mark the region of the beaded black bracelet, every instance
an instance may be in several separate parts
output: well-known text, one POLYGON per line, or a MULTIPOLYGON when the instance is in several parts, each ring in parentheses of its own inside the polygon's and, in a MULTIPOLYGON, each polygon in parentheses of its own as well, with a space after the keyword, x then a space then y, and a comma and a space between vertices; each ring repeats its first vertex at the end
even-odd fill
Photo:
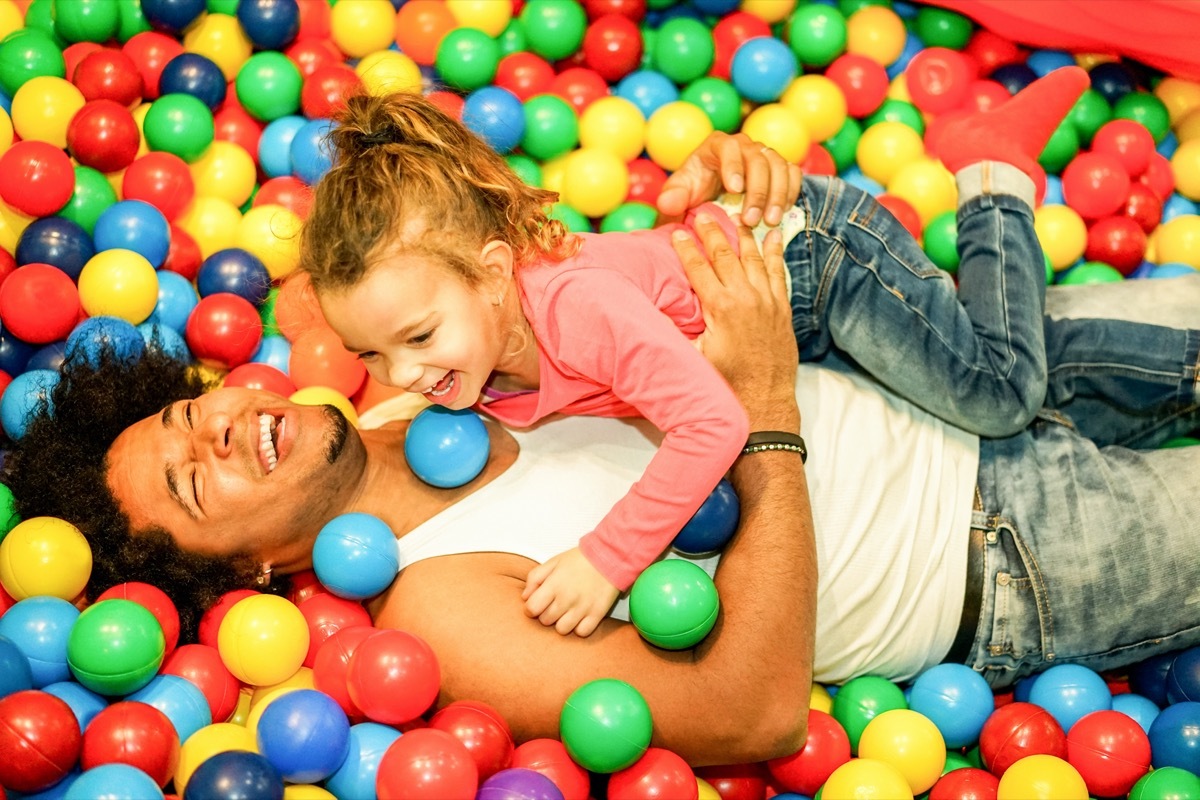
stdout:
POLYGON ((779 431, 758 431, 750 433, 740 454, 745 455, 768 451, 783 451, 800 453, 802 463, 806 463, 807 455, 806 445, 802 437, 796 434, 779 431))

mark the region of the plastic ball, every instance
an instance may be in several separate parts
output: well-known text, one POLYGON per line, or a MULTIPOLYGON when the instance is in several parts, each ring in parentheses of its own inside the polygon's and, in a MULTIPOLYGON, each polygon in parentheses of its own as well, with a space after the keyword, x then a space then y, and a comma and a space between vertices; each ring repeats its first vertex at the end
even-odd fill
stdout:
POLYGON ((802 75, 792 82, 780 97, 780 102, 797 113, 813 141, 824 141, 836 133, 844 123, 847 113, 846 100, 838 86, 830 79, 822 75, 802 75))
POLYGON ((407 723, 424 713, 436 699, 440 684, 440 669, 435 653, 422 638, 401 630, 378 630, 362 641, 350 657, 346 673, 346 681, 350 698, 372 721, 396 725, 407 723))
POLYGON ((1152 764, 1156 770, 1168 766, 1178 767, 1200 775, 1200 702, 1185 701, 1166 706, 1155 719, 1148 733, 1152 751, 1152 764))
POLYGON ((470 409, 454 410, 432 405, 418 414, 412 421, 405 439, 405 455, 411 469, 424 482, 440 488, 451 488, 463 485, 476 477, 486 464, 491 447, 486 428, 476 413, 470 409))
POLYGON ((586 15, 582 7, 572 0, 531 0, 525 3, 518 16, 525 32, 528 49, 548 60, 554 61, 568 57, 579 49, 583 41, 586 27, 586 15))
POLYGON ((505 154, 515 148, 520 142, 524 134, 525 125, 524 110, 520 100, 512 93, 505 89, 497 87, 483 87, 471 93, 467 98, 464 106, 462 118, 464 125, 482 138, 498 153, 505 154))
POLYGON ((926 670, 913 682, 909 699, 910 708, 928 718, 936 725, 946 741, 946 748, 956 749, 970 746, 977 742, 982 728, 994 708, 992 691, 981 675, 965 665, 951 664, 940 664, 926 670))
POLYGON ((185 336, 189 348, 200 362, 229 369, 249 361, 258 348, 262 334, 262 324, 254 306, 242 297, 228 293, 216 293, 201 299, 188 319, 185 336))
POLYGON ((1155 798, 1179 798, 1179 800, 1189 800, 1200 796, 1200 777, 1183 769, 1168 766, 1154 769, 1135 784, 1129 795, 1130 800, 1151 800, 1155 798))
POLYGON ((1180 263, 1200 269, 1200 216, 1192 215, 1181 215, 1171 219, 1160 226, 1155 235, 1156 253, 1155 260, 1159 263, 1180 263))
POLYGON ((792 15, 788 30, 790 46, 801 63, 808 67, 826 67, 846 50, 848 39, 848 28, 846 19, 838 9, 819 4, 810 4, 800 8, 792 15))
POLYGON ((47 32, 31 27, 26 27, 8 34, 0 43, 0 87, 10 99, 30 79, 41 76, 65 77, 65 64, 61 49, 47 32))
POLYGON ((12 97, 10 113, 15 132, 25 141, 38 140, 63 149, 67 143, 67 131, 74 115, 85 105, 86 101, 81 92, 63 78, 50 76, 34 77, 23 84, 12 97))
POLYGON ((919 159, 905 164, 895 171, 886 186, 887 192, 909 203, 918 214, 923 226, 927 226, 931 220, 939 214, 956 208, 957 188, 952 175, 941 163, 930 159, 919 159))
POLYGON ((619 156, 608 150, 597 148, 580 148, 567 156, 562 193, 562 200, 589 217, 601 217, 612 211, 624 201, 628 191, 628 175, 625 163, 619 156))
POLYGON ((713 581, 704 570, 691 562, 678 559, 666 559, 653 564, 641 573, 631 588, 629 599, 631 620, 641 636, 652 644, 665 649, 684 649, 692 647, 706 636, 715 623, 719 608, 719 599, 713 581))
POLYGON ((203 261, 197 276, 197 287, 201 297, 223 292, 233 294, 256 306, 261 305, 266 299, 270 286, 270 277, 266 268, 258 258, 239 248, 230 248, 214 253, 203 261))
POLYGON ((864 117, 877 110, 886 97, 889 84, 887 74, 883 67, 867 57, 848 53, 839 57, 827 68, 825 75, 839 87, 846 99, 848 114, 854 117, 864 117))
POLYGON ((325 525, 318 534, 313 546, 313 567, 321 583, 337 596, 357 600, 362 600, 377 595, 389 586, 394 579, 399 568, 395 535, 388 525, 373 515, 361 513, 349 513, 337 516, 325 525))
MULTIPOLYGON (((521 768, 511 768, 496 773, 482 782, 476 796, 476 800, 562 800, 562 793, 551 779, 533 770, 521 768)), ((616 797, 620 796, 621 787, 615 787, 610 783, 610 796, 616 797)))
POLYGON ((529 156, 542 161, 547 161, 565 154, 574 149, 579 140, 578 116, 569 103, 553 94, 543 94, 530 98, 524 105, 525 126, 520 146, 529 156))
POLYGON ((847 52, 868 56, 884 67, 889 66, 898 59, 903 51, 906 40, 906 31, 903 20, 891 9, 885 6, 867 5, 852 13, 847 20, 847 52))
MULTIPOLYGON (((680 95, 678 88, 668 79, 660 73, 642 69, 629 74, 618 83, 613 93, 617 96, 629 100, 641 110, 643 116, 648 119, 659 109, 678 100, 680 95)), ((590 103, 601 98, 592 97, 590 103)))
POLYGON ((586 769, 600 773, 612 773, 630 766, 639 759, 649 746, 652 728, 650 710, 640 693, 628 683, 614 679, 597 679, 584 684, 574 691, 564 704, 560 717, 560 736, 571 758, 586 769))
POLYGON ((258 723, 257 740, 259 750, 281 774, 285 781, 292 783, 314 783, 325 779, 341 766, 349 751, 349 722, 345 714, 333 699, 319 691, 302 689, 281 696, 267 707, 258 723))
POLYGON ((1062 175, 1064 197, 1068 205, 1086 219, 1096 219, 1113 214, 1122 206, 1129 192, 1130 180, 1117 156, 1100 152, 1091 152, 1079 155, 1067 166, 1062 175))
POLYGON ((451 9, 439 0, 411 0, 400 7, 394 21, 395 42, 401 51, 411 57, 419 64, 430 65, 434 63, 441 39, 454 28, 458 23, 451 9))
POLYGON ((588 106, 579 120, 579 139, 581 148, 590 151, 603 150, 614 154, 623 164, 637 158, 644 148, 645 134, 645 119, 638 108, 628 99, 613 96, 599 99, 588 106))
POLYGON ((285 372, 271 365, 252 361, 238 366, 233 369, 226 375, 223 385, 229 387, 242 387, 271 392, 286 398, 297 390, 285 372))
MULTIPOLYGON (((681 16, 665 21, 657 30, 653 40, 653 54, 654 64, 664 75, 677 84, 685 84, 697 79, 708 73, 713 63, 715 54, 713 38, 710 29, 699 20, 681 16)), ((783 48, 787 53, 786 58, 794 62, 794 58, 784 44, 783 48)))
POLYGON ((196 643, 183 645, 177 648, 166 657, 161 668, 161 675, 173 675, 187 680, 196 686, 204 696, 209 706, 210 719, 217 722, 226 721, 234 711, 242 685, 222 662, 218 650, 212 646, 196 643))
POLYGON ((863 173, 885 186, 901 168, 924 157, 925 149, 921 135, 903 123, 883 121, 866 128, 858 142, 857 160, 863 173))
POLYGON ((1124 714, 1132 719, 1141 727, 1144 732, 1148 733, 1151 725, 1161 709, 1152 701, 1142 695, 1131 693, 1124 693, 1113 696, 1113 710, 1124 714))
POLYGON ((81 747, 81 736, 78 723, 68 704, 56 696, 41 691, 26 690, 14 692, 0 699, 0 784, 13 792, 34 793, 47 789, 62 780, 76 763, 81 747))
POLYGON ((1016 762, 1030 755, 1048 755, 1066 759, 1066 735, 1061 726, 1049 712, 1040 707, 1027 702, 1015 702, 998 708, 984 724, 980 737, 980 749, 983 760, 989 771, 1000 777, 1016 762))
POLYGON ((827 713, 810 708, 808 715, 808 735, 804 747, 793 755, 772 759, 767 762, 767 767, 773 779, 785 789, 809 796, 814 795, 837 768, 850 761, 851 753, 849 738, 840 724, 827 713))
POLYGON ((495 709, 484 703, 473 701, 454 701, 436 712, 430 720, 429 727, 449 733, 464 745, 474 760, 478 769, 480 780, 486 781, 492 776, 509 768, 512 762, 514 747, 513 737, 505 720, 495 709))
POLYGON ((237 18, 246 34, 257 47, 266 50, 281 50, 294 40, 300 29, 300 9, 298 0, 251 0, 237 4, 237 18))
POLYGON ((179 738, 169 718, 159 709, 141 702, 118 702, 105 708, 92 719, 83 735, 80 765, 86 772, 104 764, 122 764, 137 768, 151 778, 157 787, 164 787, 173 776, 178 763, 180 747, 179 738))
POLYGON ((99 365, 104 358, 114 358, 128 363, 140 358, 145 349, 145 341, 135 327, 129 322, 123 319, 107 316, 88 317, 78 324, 67 338, 65 350, 68 356, 82 359, 91 365, 99 365))
POLYGON ((289 154, 291 161, 293 174, 310 186, 314 186, 319 180, 332 166, 332 154, 327 138, 331 125, 330 121, 325 119, 315 119, 306 123, 297 130, 289 146, 289 154))
POLYGON ((22 213, 38 217, 48 216, 63 209, 71 199, 76 179, 69 159, 60 148, 43 141, 20 141, 8 148, 0 157, 0 199, 22 213))
POLYGON ((294 384, 299 388, 322 386, 331 388, 348 397, 356 393, 366 376, 366 369, 363 362, 345 349, 336 333, 327 327, 317 327, 301 333, 292 344, 288 373, 294 384))
POLYGON ((198 99, 214 112, 221 106, 226 97, 227 87, 225 77, 220 67, 210 59, 197 53, 185 52, 174 57, 162 69, 159 79, 159 90, 162 95, 180 93, 190 95, 198 99))
MULTIPOLYGON (((106 251, 118 251, 122 253, 135 253, 156 270, 165 261, 169 248, 170 226, 162 212, 148 203, 138 200, 124 200, 109 206, 97 219, 93 235, 96 250, 102 254, 106 251)), ((119 284, 123 279, 144 282, 150 277, 141 266, 141 261, 132 258, 125 267, 125 273, 136 273, 129 276, 111 274, 107 275, 119 284)), ((82 285, 86 273, 96 262, 95 258, 82 270, 80 280, 82 285)), ((92 311, 88 313, 111 313, 111 311, 92 311)), ((131 319, 134 323, 142 321, 142 319, 131 319)), ((156 279, 153 290, 157 291, 156 279)))
POLYGON ((966 101, 974 76, 967 57, 954 50, 938 47, 930 47, 915 55, 905 71, 906 83, 913 104, 923 111, 936 114, 960 107, 966 101))
POLYGON ((143 132, 150 150, 169 152, 190 163, 196 161, 213 141, 215 130, 211 110, 199 99, 189 94, 175 93, 161 96, 151 104, 143 122, 143 132))
POLYGON ((894 709, 878 715, 867 724, 860 738, 858 750, 861 758, 878 760, 892 765, 903 775, 913 793, 918 794, 931 788, 942 773, 946 760, 946 744, 940 732, 932 721, 918 713, 907 709, 894 709))
POLYGON ((68 643, 68 663, 75 678, 86 687, 102 695, 125 695, 139 690, 152 680, 165 656, 165 640, 161 626, 150 611, 132 600, 108 599, 90 606, 81 614, 71 631, 68 643))
POLYGON ((740 516, 740 504, 733 486, 723 478, 672 541, 672 547, 685 554, 696 555, 720 551, 736 531, 740 516))
POLYGON ((512 768, 524 768, 539 772, 552 780, 563 795, 564 800, 587 800, 590 793, 590 782, 587 771, 572 760, 561 741, 554 739, 533 739, 523 743, 513 751, 512 768))
POLYGON ((366 722, 353 725, 349 728, 348 751, 344 761, 325 782, 325 787, 339 797, 374 797, 376 779, 379 765, 386 751, 402 734, 396 729, 375 723, 366 722))
MULTIPOLYGON (((85 688, 74 680, 70 680, 47 685, 41 690, 61 699, 69 705, 79 724, 80 730, 85 730, 90 721, 101 711, 108 706, 108 701, 99 695, 85 688)), ((0 696, 7 694, 0 688, 0 696)))
POLYGON ((370 626, 352 626, 342 628, 333 633, 319 645, 312 661, 313 687, 324 692, 333 698, 352 720, 361 720, 367 716, 355 703, 350 696, 346 678, 349 662, 358 646, 376 631, 370 626))
POLYGON ((478 771, 466 748, 454 737, 440 730, 426 728, 409 731, 391 744, 379 764, 376 782, 376 791, 380 797, 404 797, 416 800, 474 800, 479 784, 478 771))
POLYGON ((733 85, 743 97, 758 103, 769 103, 778 100, 783 93, 800 72, 795 54, 781 41, 772 37, 756 37, 745 42, 738 48, 731 63, 730 73, 733 85))
POLYGON ((852 752, 857 753, 859 742, 864 729, 870 721, 880 714, 890 710, 906 708, 903 692, 895 684, 883 678, 874 676, 862 676, 852 679, 843 685, 834 698, 832 715, 845 730, 850 741, 852 752))
POLYGON ((136 157, 142 136, 133 117, 125 107, 111 100, 100 99, 88 102, 73 116, 66 133, 66 145, 71 154, 80 163, 106 173, 118 171, 130 165, 136 157))
POLYGON ((494 81, 495 86, 508 90, 523 103, 535 95, 548 92, 555 75, 553 67, 543 59, 531 53, 520 51, 505 56, 499 61, 494 81))
POLYGON ((755 141, 772 148, 788 161, 798 163, 804 160, 810 147, 810 138, 799 115, 788 106, 778 103, 768 103, 757 108, 748 115, 742 125, 742 132, 755 141))
POLYGON ((897 800, 911 800, 913 795, 904 776, 892 764, 872 759, 856 758, 837 768, 830 776, 821 791, 823 800, 860 800, 860 798, 891 798, 897 800))
POLYGON ((152 152, 138 158, 126 169, 122 182, 122 194, 126 200, 139 200, 154 206, 169 220, 174 220, 191 201, 195 193, 194 181, 186 163, 176 155, 164 152, 152 152))
POLYGON ((198 800, 202 798, 218 797, 242 800, 284 800, 284 782, 278 770, 263 755, 243 750, 227 750, 213 755, 198 765, 189 777, 183 795, 184 800, 198 800))
POLYGON ((676 101, 662 106, 650 116, 646 128, 646 151, 650 158, 661 167, 670 171, 678 169, 690 154, 713 130, 712 123, 700 109, 686 102, 676 101))
POLYGON ((294 601, 304 616, 310 632, 310 644, 304 663, 304 667, 312 668, 321 645, 341 629, 357 626, 371 627, 371 617, 361 603, 336 596, 328 591, 321 591, 302 600, 294 601))
POLYGON ((0 616, 0 636, 17 646, 27 660, 33 688, 40 688, 70 679, 70 672, 67 665, 67 642, 71 627, 79 617, 79 611, 67 600, 51 596, 34 596, 18 601, 0 616))
POLYGON ((1084 258, 1089 261, 1099 261, 1110 265, 1125 275, 1129 275, 1142 263, 1147 247, 1147 235, 1136 221, 1126 216, 1110 216, 1095 222, 1089 229, 1084 258))
MULTIPOLYGON (((201 728, 182 744, 174 781, 176 791, 181 794, 186 793, 186 787, 197 768, 218 753, 233 751, 253 751, 256 746, 254 735, 242 725, 231 723, 216 723, 201 728)), ((197 788, 208 785, 202 783, 197 788)))
POLYGON ((643 56, 643 37, 636 23, 621 14, 611 13, 595 18, 586 30, 582 44, 584 63, 603 77, 607 82, 614 83, 639 67, 643 56))
MULTIPOLYGON (((0 583, 12 598, 19 601, 34 596, 47 596, 73 601, 82 591, 91 575, 92 559, 90 546, 79 529, 64 520, 53 517, 43 516, 25 520, 14 527, 0 542, 0 583)), ((9 390, 9 394, 18 383, 15 379, 9 390)), ((5 419, 5 428, 12 434, 5 419)))
POLYGON ((239 70, 235 83, 238 101, 245 110, 257 120, 270 121, 286 115, 295 114, 300 107, 300 98, 303 80, 298 68, 283 54, 271 51, 264 51, 251 56, 239 70))
MULTIPOLYGON (((42 344, 63 339, 70 333, 79 317, 80 307, 78 292, 69 275, 61 269, 47 264, 30 263, 17 270, 0 285, 0 322, 14 334, 29 343, 42 344)), ((58 220, 61 224, 72 225, 65 220, 58 220)))
POLYGON ((1068 762, 1079 772, 1091 794, 1106 797, 1127 795, 1137 781, 1149 770, 1151 759, 1151 745, 1146 733, 1137 722, 1119 711, 1101 710, 1082 717, 1068 732, 1068 762))
POLYGON ((296 673, 302 664, 308 649, 309 637, 306 621, 300 611, 290 602, 275 595, 256 595, 239 600, 229 611, 221 622, 218 635, 218 646, 222 659, 231 672, 242 682, 256 686, 267 686, 276 684, 296 673))
POLYGON ((1088 668, 1071 664, 1062 664, 1050 668, 1038 676, 1030 691, 1029 702, 1042 707, 1052 714, 1066 732, 1082 717, 1094 711, 1111 708, 1111 692, 1103 678, 1088 668))
POLYGON ((459 90, 472 91, 489 84, 495 76, 501 53, 495 40, 480 30, 464 27, 450 31, 442 39, 438 47, 435 63, 438 73, 449 86, 459 90))
POLYGON ((1062 759, 1051 755, 1030 755, 1016 762, 1001 776, 997 792, 997 800, 1024 800, 1031 797, 1051 797, 1066 800, 1088 800, 1088 790, 1083 779, 1071 765, 1062 759))

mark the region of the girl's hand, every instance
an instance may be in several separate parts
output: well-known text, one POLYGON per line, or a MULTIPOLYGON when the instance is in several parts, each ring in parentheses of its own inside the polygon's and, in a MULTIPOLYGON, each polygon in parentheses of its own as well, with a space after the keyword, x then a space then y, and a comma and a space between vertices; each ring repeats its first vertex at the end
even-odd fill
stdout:
POLYGON ((772 226, 780 223, 785 210, 794 206, 800 192, 802 175, 799 166, 788 162, 776 152, 741 133, 732 135, 717 131, 709 135, 678 169, 666 181, 657 201, 657 206, 664 221, 675 221, 682 218, 688 209, 715 199, 723 192, 744 193, 742 219, 745 224, 752 227, 763 221, 772 226))
POLYGON ((545 627, 553 626, 560 635, 567 635, 573 632, 580 637, 586 637, 593 633, 616 601, 619 592, 586 558, 577 546, 552 558, 530 570, 522 595, 527 616, 538 619, 545 627))

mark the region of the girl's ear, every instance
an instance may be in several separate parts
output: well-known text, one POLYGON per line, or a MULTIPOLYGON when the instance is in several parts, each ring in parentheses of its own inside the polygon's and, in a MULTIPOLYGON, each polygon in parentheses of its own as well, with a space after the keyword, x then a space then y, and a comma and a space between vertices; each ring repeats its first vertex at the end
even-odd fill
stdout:
POLYGON ((509 244, 499 240, 492 240, 485 244, 480 253, 480 261, 489 277, 501 284, 505 285, 512 279, 514 268, 514 254, 509 244))

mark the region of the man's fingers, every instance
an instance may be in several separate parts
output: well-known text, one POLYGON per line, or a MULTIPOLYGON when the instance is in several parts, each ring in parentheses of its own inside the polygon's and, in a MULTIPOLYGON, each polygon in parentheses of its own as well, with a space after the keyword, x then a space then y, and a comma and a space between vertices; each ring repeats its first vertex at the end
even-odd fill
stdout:
POLYGON ((743 267, 723 228, 712 218, 706 214, 699 214, 696 220, 696 229, 700 237, 712 269, 721 283, 727 286, 740 280, 744 272, 743 267))
POLYGON ((787 282, 786 273, 787 267, 784 257, 784 247, 782 234, 777 228, 769 231, 763 243, 763 262, 771 295, 778 301, 790 306, 790 299, 787 295, 787 282))
POLYGON ((721 178, 724 189, 729 192, 740 193, 744 191, 746 185, 745 168, 743 161, 743 152, 738 139, 734 137, 727 137, 719 141, 721 178))
POLYGON ((683 266, 690 283, 703 303, 705 297, 720 289, 720 281, 708 260, 700 250, 694 239, 683 230, 677 230, 672 235, 672 244, 683 266))

